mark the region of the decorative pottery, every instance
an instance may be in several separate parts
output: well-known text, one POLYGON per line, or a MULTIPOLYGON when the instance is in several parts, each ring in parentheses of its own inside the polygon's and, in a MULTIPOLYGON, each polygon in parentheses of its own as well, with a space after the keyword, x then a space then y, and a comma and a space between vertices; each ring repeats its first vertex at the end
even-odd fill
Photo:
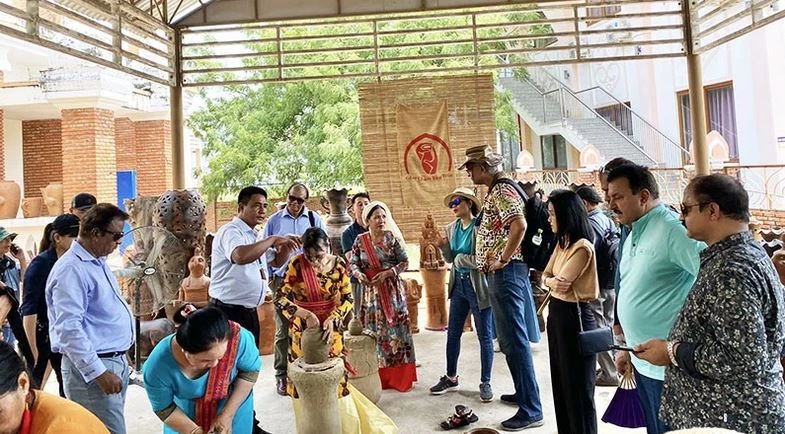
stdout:
POLYGON ((2 180, 0 183, 0 219, 12 219, 16 218, 19 209, 21 197, 21 190, 18 184, 13 181, 2 180))
POLYGON ((275 320, 275 312, 274 305, 270 297, 267 297, 263 303, 257 307, 260 327, 260 338, 258 343, 260 355, 266 355, 273 354, 274 350, 274 343, 276 327, 275 320))
POLYGON ((322 338, 324 331, 319 327, 309 327, 302 333, 301 342, 303 353, 302 359, 308 364, 319 364, 324 362, 328 359, 330 346, 328 342, 322 338))
POLYGON ((407 304, 410 320, 410 332, 413 334, 419 333, 418 321, 419 313, 419 309, 418 305, 422 295, 422 287, 415 279, 404 279, 403 278, 406 290, 407 304))
POLYGON ((54 183, 46 186, 45 188, 41 188, 43 198, 43 202, 46 207, 48 217, 49 216, 57 216, 63 213, 63 185, 59 183, 54 183))
POLYGON ((36 197, 34 198, 25 198, 22 200, 22 204, 21 208, 23 213, 23 218, 30 218, 41 217, 43 210, 43 198, 36 197))
POLYGON ((332 251, 337 253, 342 251, 341 246, 341 235, 346 228, 352 224, 353 220, 351 216, 347 213, 347 202, 348 190, 344 188, 338 189, 334 188, 324 192, 329 205, 330 213, 326 220, 326 231, 330 239, 332 251))
POLYGON ((442 237, 436 228, 435 223, 431 214, 427 214, 422 230, 420 241, 421 256, 420 267, 420 272, 423 278, 428 316, 425 328, 429 330, 443 331, 447 329, 448 319, 446 300, 447 267, 438 244, 442 237))
POLYGON ((178 296, 178 301, 193 304, 198 307, 203 307, 207 305, 209 301, 209 294, 210 278, 205 275, 205 270, 206 264, 200 247, 196 247, 194 254, 190 259, 188 263, 189 275, 182 280, 178 296))

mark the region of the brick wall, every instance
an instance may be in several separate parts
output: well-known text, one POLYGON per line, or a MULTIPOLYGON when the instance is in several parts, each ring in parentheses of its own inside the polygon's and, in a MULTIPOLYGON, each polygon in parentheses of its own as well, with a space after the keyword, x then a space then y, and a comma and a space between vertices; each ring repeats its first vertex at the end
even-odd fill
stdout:
POLYGON ((154 120, 135 122, 137 174, 138 195, 159 195, 165 191, 173 188, 172 177, 172 153, 170 120, 154 120))
POLYGON ((751 213, 761 224, 761 228, 785 227, 785 210, 759 209, 752 209, 751 213))
POLYGON ((118 171, 123 171, 136 170, 137 161, 136 154, 136 132, 135 123, 128 118, 116 118, 115 123, 116 166, 118 171))
POLYGON ((24 191, 24 197, 42 197, 41 189, 51 183, 61 183, 63 179, 63 152, 61 136, 61 119, 48 119, 46 120, 31 120, 22 122, 23 143, 24 191))
POLYGON ((64 185, 64 202, 68 205, 73 196, 82 191, 87 191, 95 194, 99 202, 117 203, 116 180, 115 124, 113 112, 109 110, 92 108, 62 110, 63 181, 64 185))

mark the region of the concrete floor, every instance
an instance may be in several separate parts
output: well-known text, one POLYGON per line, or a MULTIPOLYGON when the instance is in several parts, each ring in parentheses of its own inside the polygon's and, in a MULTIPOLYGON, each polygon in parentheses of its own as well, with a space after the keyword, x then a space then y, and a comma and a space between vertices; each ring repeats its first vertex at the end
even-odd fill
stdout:
MULTIPOLYGON (((488 403, 481 403, 478 390, 480 370, 479 347, 475 332, 464 333, 462 340, 462 353, 459 360, 458 371, 462 390, 439 396, 430 396, 427 391, 446 372, 445 354, 446 332, 434 332, 423 329, 427 313, 424 298, 419 305, 419 320, 421 332, 414 336, 416 355, 421 365, 418 369, 419 382, 407 393, 384 391, 378 406, 396 422, 402 434, 444 432, 438 424, 453 413, 455 404, 463 404, 473 409, 480 420, 465 429, 452 432, 466 432, 469 428, 488 427, 501 431, 499 423, 515 413, 516 407, 502 403, 498 398, 501 394, 514 392, 509 372, 503 353, 495 353, 492 379, 495 401, 488 403)), ((278 396, 274 391, 273 356, 262 356, 262 372, 254 390, 255 409, 264 429, 274 434, 295 433, 291 398, 278 396)), ((132 434, 162 433, 162 424, 152 411, 144 389, 132 385, 128 392, 125 412, 128 432, 132 434)), ((533 348, 535 370, 539 384, 545 419, 545 426, 525 431, 535 434, 557 433, 552 397, 547 344, 547 338, 543 334, 543 341, 533 348)), ((596 388, 595 400, 598 412, 599 433, 644 433, 645 429, 631 430, 602 423, 600 419, 616 389, 608 387, 596 388)), ((57 393, 57 385, 52 374, 46 387, 47 392, 57 393)))

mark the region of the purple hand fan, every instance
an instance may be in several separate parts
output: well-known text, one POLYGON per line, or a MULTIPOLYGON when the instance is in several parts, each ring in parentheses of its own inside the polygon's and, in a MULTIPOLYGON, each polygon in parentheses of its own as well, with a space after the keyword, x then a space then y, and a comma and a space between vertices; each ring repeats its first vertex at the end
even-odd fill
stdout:
POLYGON ((630 372, 622 378, 620 385, 615 393, 604 414, 601 420, 614 425, 627 428, 638 428, 646 426, 645 417, 632 373, 630 372))

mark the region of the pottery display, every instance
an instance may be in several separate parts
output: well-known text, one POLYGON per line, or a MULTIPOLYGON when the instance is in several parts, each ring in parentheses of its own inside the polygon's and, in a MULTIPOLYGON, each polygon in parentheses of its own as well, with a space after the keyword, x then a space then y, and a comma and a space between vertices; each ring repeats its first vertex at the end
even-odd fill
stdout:
POLYGON ((263 303, 257 307, 257 311, 259 319, 260 335, 258 344, 260 355, 266 355, 273 354, 274 350, 274 343, 276 327, 275 320, 275 310, 273 302, 269 296, 268 296, 263 303))
POLYGON ((420 251, 421 255, 420 266, 420 272, 423 279, 426 298, 427 314, 426 329, 438 331, 447 330, 448 316, 446 302, 446 287, 448 272, 443 256, 438 244, 442 237, 436 227, 432 215, 428 214, 423 225, 420 241, 420 251))
POLYGON ((301 344, 303 353, 302 357, 307 364, 317 364, 325 362, 329 357, 330 346, 327 340, 323 339, 324 330, 320 327, 310 327, 303 331, 301 339, 301 344))
POLYGON ((0 183, 0 219, 12 219, 16 218, 19 209, 21 198, 21 190, 18 184, 13 181, 2 180, 0 183))
POLYGON ((345 371, 343 359, 339 358, 332 358, 323 363, 313 365, 306 363, 302 357, 289 365, 288 376, 295 386, 300 397, 294 401, 296 428, 297 434, 342 434, 342 427, 337 392, 338 385, 343 378, 345 371))
POLYGON ((189 275, 182 280, 178 296, 178 301, 192 304, 198 307, 205 307, 209 302, 209 294, 210 278, 205 275, 206 262, 200 247, 196 247, 194 254, 190 259, 188 263, 189 275))
POLYGON ((422 296, 422 287, 415 279, 403 279, 406 290, 407 304, 410 320, 410 332, 413 334, 419 333, 418 321, 419 313, 419 302, 422 296))
POLYGON ((33 198, 23 198, 21 207, 23 214, 23 218, 30 218, 41 217, 43 210, 43 198, 37 197, 33 198))
POLYGON ((57 216, 63 213, 63 186, 60 182, 47 185, 46 187, 40 189, 43 197, 43 202, 47 211, 46 215, 51 216, 57 216))
POLYGON ((375 338, 369 334, 365 334, 360 321, 354 318, 349 324, 349 332, 344 338, 344 347, 347 351, 346 360, 354 370, 356 374, 348 373, 348 382, 357 389, 367 398, 373 403, 377 403, 381 396, 382 389, 380 379, 378 373, 378 357, 376 353, 376 349, 377 343, 375 338))
POLYGON ((353 219, 347 212, 347 202, 348 190, 344 188, 339 189, 333 188, 325 192, 326 199, 329 204, 330 213, 326 220, 326 231, 330 239, 331 247, 333 252, 341 252, 341 235, 345 229, 353 223, 353 219))
POLYGON ((197 191, 187 190, 168 190, 157 199, 152 225, 165 228, 183 242, 185 246, 192 251, 197 247, 203 247, 206 233, 206 204, 197 191))

